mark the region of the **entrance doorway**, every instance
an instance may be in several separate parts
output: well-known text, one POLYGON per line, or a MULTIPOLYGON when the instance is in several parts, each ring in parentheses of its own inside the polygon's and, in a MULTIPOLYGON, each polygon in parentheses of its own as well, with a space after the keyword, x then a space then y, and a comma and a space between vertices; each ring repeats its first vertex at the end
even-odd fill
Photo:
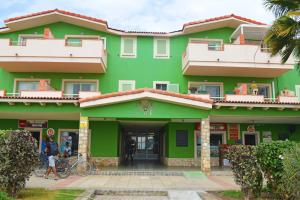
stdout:
POLYGON ((135 149, 134 160, 139 161, 139 162, 144 161, 143 163, 152 163, 156 162, 157 163, 160 159, 163 153, 163 134, 165 122, 147 121, 120 121, 122 134, 121 141, 121 151, 122 159, 126 162, 126 154, 128 151, 128 144, 130 140, 134 140, 136 148, 135 149))
POLYGON ((242 132, 242 137, 244 146, 245 145, 255 145, 259 144, 260 138, 259 132, 252 133, 246 132, 242 132))
POLYGON ((29 131, 32 135, 32 138, 33 136, 36 140, 38 147, 39 152, 41 152, 42 146, 42 129, 36 128, 30 128, 29 130, 29 128, 25 130, 29 131))

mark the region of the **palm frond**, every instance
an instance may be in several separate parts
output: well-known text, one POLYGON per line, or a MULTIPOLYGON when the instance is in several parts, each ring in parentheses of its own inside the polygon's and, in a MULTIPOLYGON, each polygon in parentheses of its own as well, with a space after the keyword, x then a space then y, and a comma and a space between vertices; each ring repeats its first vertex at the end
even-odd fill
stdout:
POLYGON ((270 10, 274 13, 276 17, 279 17, 285 14, 290 11, 295 11, 299 10, 300 0, 264 0, 264 3, 263 3, 266 8, 270 10))

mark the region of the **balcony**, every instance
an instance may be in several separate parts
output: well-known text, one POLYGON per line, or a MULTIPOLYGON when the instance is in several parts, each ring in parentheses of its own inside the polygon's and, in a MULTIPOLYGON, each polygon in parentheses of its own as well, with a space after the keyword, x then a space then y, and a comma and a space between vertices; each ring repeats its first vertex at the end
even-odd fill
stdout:
POLYGON ((64 39, 27 39, 25 43, 13 45, 9 39, 0 39, 0 67, 10 72, 46 72, 69 73, 105 73, 107 65, 107 57, 102 40, 82 40, 80 45, 73 46, 68 44, 64 39))
POLYGON ((221 48, 214 50, 209 49, 209 44, 193 42, 189 42, 182 59, 182 69, 184 75, 209 76, 226 76, 249 77, 265 77, 267 78, 276 77, 294 68, 294 62, 291 57, 285 64, 281 64, 281 60, 280 56, 270 57, 270 53, 264 51, 257 45, 252 45, 226 44, 221 48))

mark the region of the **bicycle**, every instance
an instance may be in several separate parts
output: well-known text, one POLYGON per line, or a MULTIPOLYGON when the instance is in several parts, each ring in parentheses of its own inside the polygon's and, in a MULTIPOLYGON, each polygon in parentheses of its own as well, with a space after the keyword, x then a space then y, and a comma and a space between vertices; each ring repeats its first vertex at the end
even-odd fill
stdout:
MULTIPOLYGON (((69 175, 69 168, 70 168, 68 160, 64 158, 60 158, 59 156, 59 158, 55 160, 56 171, 57 171, 59 177, 65 179, 63 178, 67 178, 69 175)), ((45 174, 47 170, 49 165, 48 162, 48 157, 43 153, 41 153, 39 159, 39 163, 37 167, 35 168, 34 173, 37 177, 43 177, 45 174)))
POLYGON ((91 164, 89 162, 82 158, 82 154, 78 154, 77 156, 77 160, 68 168, 69 175, 70 175, 72 171, 76 170, 77 175, 84 176, 90 175, 92 170, 91 164))

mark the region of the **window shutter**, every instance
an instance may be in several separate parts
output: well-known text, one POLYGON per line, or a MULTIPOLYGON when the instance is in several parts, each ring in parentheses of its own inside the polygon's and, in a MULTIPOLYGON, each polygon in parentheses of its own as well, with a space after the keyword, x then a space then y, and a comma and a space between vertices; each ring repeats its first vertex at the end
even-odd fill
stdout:
POLYGON ((167 41, 165 40, 157 40, 157 55, 166 55, 167 53, 167 41))
POLYGON ((124 50, 124 53, 128 55, 130 55, 134 54, 134 43, 133 39, 124 39, 124 48, 123 46, 124 50))
POLYGON ((179 84, 168 84, 167 87, 167 91, 178 93, 179 93, 179 84))

